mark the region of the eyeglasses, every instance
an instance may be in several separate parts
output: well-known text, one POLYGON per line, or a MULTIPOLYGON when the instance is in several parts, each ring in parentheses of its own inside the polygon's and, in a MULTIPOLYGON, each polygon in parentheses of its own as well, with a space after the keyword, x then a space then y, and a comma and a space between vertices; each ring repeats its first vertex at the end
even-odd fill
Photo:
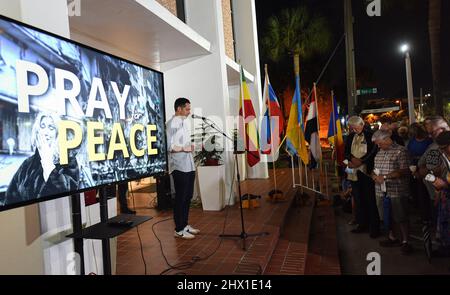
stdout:
POLYGON ((349 130, 355 132, 356 132, 360 129, 362 129, 362 125, 361 127, 357 125, 349 125, 349 130))

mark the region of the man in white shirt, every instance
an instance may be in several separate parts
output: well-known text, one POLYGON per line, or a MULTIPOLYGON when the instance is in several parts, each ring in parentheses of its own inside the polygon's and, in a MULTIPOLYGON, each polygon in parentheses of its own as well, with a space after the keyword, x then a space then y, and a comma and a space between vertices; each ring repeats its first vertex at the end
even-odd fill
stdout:
POLYGON ((195 178, 195 166, 192 154, 194 150, 194 146, 191 142, 191 133, 187 119, 190 113, 191 106, 189 100, 185 98, 177 98, 174 104, 175 114, 166 124, 167 128, 168 158, 169 172, 172 176, 174 181, 175 191, 174 218, 175 224, 175 237, 186 239, 193 239, 200 231, 194 228, 188 224, 188 220, 190 204, 192 198, 195 178))

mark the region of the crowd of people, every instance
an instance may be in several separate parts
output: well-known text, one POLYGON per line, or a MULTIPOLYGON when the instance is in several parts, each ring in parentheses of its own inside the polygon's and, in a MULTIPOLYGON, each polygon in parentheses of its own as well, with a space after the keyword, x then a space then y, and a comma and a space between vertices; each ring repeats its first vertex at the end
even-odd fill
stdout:
POLYGON ((348 191, 350 186, 353 206, 353 219, 348 223, 355 226, 350 232, 355 233, 368 233, 373 240, 385 234, 385 238, 378 243, 383 247, 399 247, 402 254, 408 255, 414 250, 409 240, 410 214, 412 207, 420 214, 420 221, 424 229, 429 229, 430 236, 440 247, 429 252, 436 256, 450 256, 450 230, 448 224, 450 220, 450 205, 448 201, 450 196, 450 126, 445 118, 438 116, 427 117, 423 122, 409 125, 396 122, 382 117, 381 124, 373 128, 358 115, 348 118, 349 133, 345 141, 345 151, 343 188, 348 191))

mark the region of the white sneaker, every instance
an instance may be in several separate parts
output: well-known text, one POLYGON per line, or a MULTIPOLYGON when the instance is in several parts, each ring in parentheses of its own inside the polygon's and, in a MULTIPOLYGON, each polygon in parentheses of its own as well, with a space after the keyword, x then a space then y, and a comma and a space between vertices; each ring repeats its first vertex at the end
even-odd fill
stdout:
POLYGON ((185 230, 183 230, 178 232, 176 231, 175 230, 174 236, 178 238, 187 239, 194 239, 195 237, 194 235, 190 233, 185 230))
POLYGON ((200 230, 196 229, 189 225, 188 225, 184 228, 184 232, 185 231, 191 234, 195 235, 200 233, 200 230))

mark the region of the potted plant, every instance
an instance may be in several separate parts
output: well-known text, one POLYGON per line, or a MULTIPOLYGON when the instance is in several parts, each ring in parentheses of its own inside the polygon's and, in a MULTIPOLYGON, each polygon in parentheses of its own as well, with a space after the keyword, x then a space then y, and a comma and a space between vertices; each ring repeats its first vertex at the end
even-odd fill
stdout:
POLYGON ((219 166, 222 162, 222 155, 223 151, 217 142, 217 136, 212 134, 206 141, 202 142, 201 149, 202 150, 198 151, 194 157, 194 161, 196 162, 198 166, 219 166))
POLYGON ((219 137, 216 132, 212 131, 210 126, 203 122, 202 127, 198 128, 201 132, 194 134, 192 140, 196 146, 202 146, 195 154, 194 159, 197 166, 197 177, 199 185, 199 189, 203 210, 220 211, 224 206, 224 194, 225 172, 224 166, 222 162, 223 149, 219 142, 219 137))

